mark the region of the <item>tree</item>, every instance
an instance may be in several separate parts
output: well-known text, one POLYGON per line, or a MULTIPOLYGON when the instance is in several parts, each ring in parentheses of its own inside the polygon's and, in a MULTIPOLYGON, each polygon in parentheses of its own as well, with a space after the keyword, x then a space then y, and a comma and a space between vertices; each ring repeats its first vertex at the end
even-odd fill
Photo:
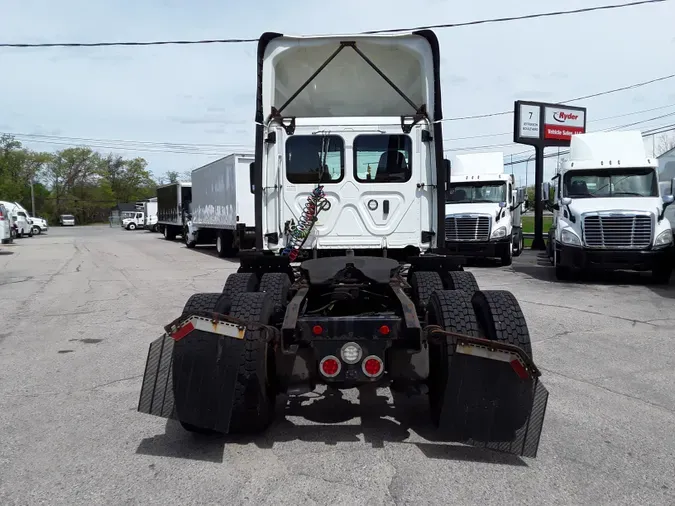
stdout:
POLYGON ((178 182, 180 174, 178 172, 174 171, 168 171, 165 176, 168 180, 169 183, 174 183, 178 182))
POLYGON ((52 153, 36 152, 26 148, 11 136, 1 135, 0 140, 0 199, 18 201, 27 209, 31 209, 31 181, 36 205, 36 213, 55 222, 59 215, 67 213, 76 215, 80 223, 106 221, 112 207, 117 203, 144 200, 156 194, 156 183, 147 169, 147 163, 143 158, 127 159, 115 154, 103 155, 87 147, 71 147, 52 153))
POLYGON ((666 134, 659 139, 657 146, 657 152, 654 156, 659 156, 669 151, 675 147, 675 135, 670 134, 666 134))

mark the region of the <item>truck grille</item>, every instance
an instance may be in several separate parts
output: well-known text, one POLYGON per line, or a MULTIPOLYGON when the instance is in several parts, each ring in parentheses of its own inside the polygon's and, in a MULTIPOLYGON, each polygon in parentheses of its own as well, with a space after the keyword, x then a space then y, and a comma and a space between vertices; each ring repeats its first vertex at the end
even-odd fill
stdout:
POLYGON ((446 218, 445 223, 445 237, 447 241, 470 241, 489 240, 490 226, 490 219, 488 216, 472 217, 465 217, 451 216, 446 218))
POLYGON ((584 228, 584 239, 587 246, 602 248, 620 248, 641 249, 649 247, 652 241, 652 218, 648 215, 623 215, 619 216, 603 215, 591 215, 585 217, 583 222, 584 228))

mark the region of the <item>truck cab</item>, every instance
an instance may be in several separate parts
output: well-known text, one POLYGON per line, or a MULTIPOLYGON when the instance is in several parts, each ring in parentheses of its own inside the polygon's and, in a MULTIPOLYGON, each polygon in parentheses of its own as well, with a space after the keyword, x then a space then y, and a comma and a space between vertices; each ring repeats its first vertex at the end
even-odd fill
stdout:
POLYGON ((445 228, 446 248, 468 257, 495 257, 501 260, 502 265, 511 265, 513 257, 521 255, 523 248, 523 239, 521 219, 521 207, 524 201, 524 189, 516 189, 513 174, 504 174, 503 154, 500 152, 459 155, 454 159, 449 187, 446 194, 445 219, 445 228))
POLYGON ((423 253, 436 247, 444 216, 437 197, 444 194, 446 164, 443 159, 440 125, 429 118, 440 117, 440 91, 431 46, 422 36, 410 34, 391 36, 346 37, 318 37, 310 39, 266 34, 270 39, 259 59, 265 84, 260 93, 255 161, 251 166, 251 191, 255 192, 256 247, 271 253, 288 255, 294 260, 302 251, 305 258, 350 253, 402 257, 423 253), (360 89, 340 86, 339 82, 358 82, 360 89), (340 74, 347 67, 349 75, 340 74), (437 193, 437 182, 443 185, 437 193), (395 52, 397 60, 389 58, 395 52))
POLYGON ((143 228, 145 221, 145 212, 137 210, 135 211, 126 211, 122 213, 121 218, 121 227, 130 230, 134 230, 138 228, 143 228))
POLYGON ((547 250, 558 279, 569 279, 574 272, 590 269, 651 271, 655 282, 668 283, 673 267, 673 236, 671 225, 665 216, 667 208, 673 203, 672 182, 669 189, 659 186, 657 160, 646 156, 642 136, 639 131, 602 132, 573 135, 571 140, 570 159, 561 164, 551 183, 544 183, 543 194, 547 206, 553 213, 553 223, 549 235, 547 250))

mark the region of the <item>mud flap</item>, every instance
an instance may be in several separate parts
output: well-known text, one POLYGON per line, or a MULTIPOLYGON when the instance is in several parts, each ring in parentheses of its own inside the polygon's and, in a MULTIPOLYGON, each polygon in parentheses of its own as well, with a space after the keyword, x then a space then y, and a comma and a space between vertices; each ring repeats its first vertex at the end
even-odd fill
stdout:
POLYGON ((197 315, 192 315, 176 324, 167 325, 167 333, 152 343, 149 349, 139 402, 138 411, 144 413, 162 417, 176 419, 199 428, 225 433, 229 430, 235 388, 239 367, 243 360, 245 348, 244 338, 245 326, 197 315))
POLYGON ((539 379, 540 373, 526 354, 518 347, 481 339, 458 337, 451 358, 440 417, 439 429, 444 435, 462 443, 526 457, 536 457, 549 393, 539 379))

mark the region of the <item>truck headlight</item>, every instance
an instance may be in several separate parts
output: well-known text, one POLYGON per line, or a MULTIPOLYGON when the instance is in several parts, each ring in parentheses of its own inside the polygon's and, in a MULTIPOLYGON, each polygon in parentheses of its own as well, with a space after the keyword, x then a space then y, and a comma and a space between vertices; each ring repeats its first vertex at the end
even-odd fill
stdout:
POLYGON ((654 246, 663 246, 668 245, 673 243, 673 234, 671 229, 667 229, 658 235, 655 240, 654 246))
POLYGON ((502 226, 493 231, 491 235, 492 238, 502 238, 506 236, 506 227, 502 226))
POLYGON ((580 238, 569 228, 566 228, 561 230, 561 240, 564 244, 580 246, 581 242, 580 238))

